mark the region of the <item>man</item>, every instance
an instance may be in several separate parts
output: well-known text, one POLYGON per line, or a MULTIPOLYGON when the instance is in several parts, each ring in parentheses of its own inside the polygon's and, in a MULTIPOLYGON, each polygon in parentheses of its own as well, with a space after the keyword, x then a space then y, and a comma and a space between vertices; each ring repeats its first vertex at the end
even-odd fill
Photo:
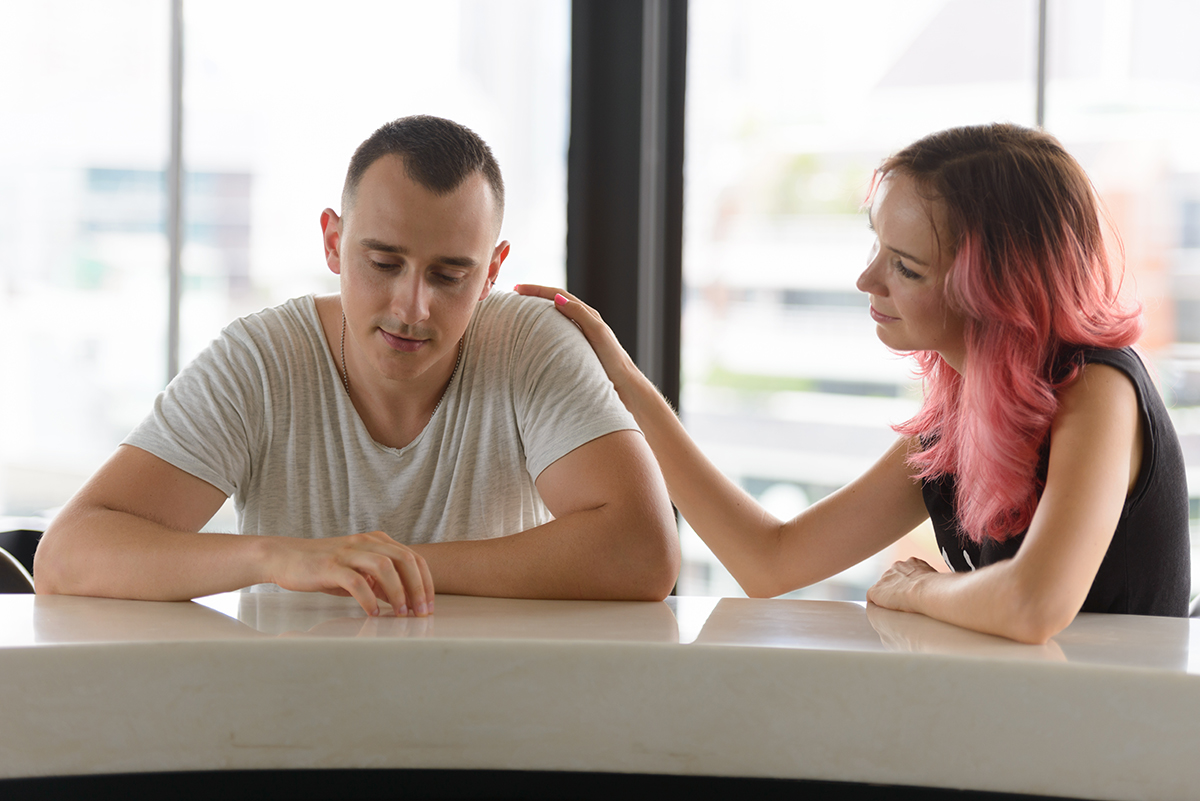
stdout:
POLYGON ((503 182, 491 151, 473 132, 443 119, 409 116, 384 126, 358 148, 347 172, 340 216, 328 208, 321 215, 326 262, 340 280, 340 295, 301 298, 235 322, 160 395, 152 412, 59 514, 42 539, 34 566, 38 592, 162 600, 183 599, 260 584, 352 596, 373 616, 386 600, 397 614, 432 612, 434 592, 552 598, 661 599, 670 591, 679 565, 674 519, 656 462, 580 334, 546 302, 492 291, 510 243, 497 241, 503 212, 503 182), (240 535, 199 532, 229 494, 236 498, 240 535))

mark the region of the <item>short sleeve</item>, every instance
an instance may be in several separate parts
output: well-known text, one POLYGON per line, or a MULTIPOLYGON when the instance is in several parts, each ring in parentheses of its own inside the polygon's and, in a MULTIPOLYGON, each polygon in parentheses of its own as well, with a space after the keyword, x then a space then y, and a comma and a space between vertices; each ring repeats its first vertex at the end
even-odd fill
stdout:
POLYGON ((514 353, 514 394, 518 404, 517 419, 526 454, 526 467, 535 480, 550 464, 584 444, 614 431, 637 429, 634 419, 624 407, 593 350, 577 327, 545 301, 535 301, 544 308, 529 316, 529 322, 516 339, 514 353))
POLYGON ((152 411, 123 442, 142 449, 211 484, 229 496, 248 483, 252 464, 251 451, 255 415, 250 410, 263 408, 264 390, 261 378, 255 380, 250 377, 264 375, 256 355, 231 333, 232 325, 176 377, 156 399, 152 411))

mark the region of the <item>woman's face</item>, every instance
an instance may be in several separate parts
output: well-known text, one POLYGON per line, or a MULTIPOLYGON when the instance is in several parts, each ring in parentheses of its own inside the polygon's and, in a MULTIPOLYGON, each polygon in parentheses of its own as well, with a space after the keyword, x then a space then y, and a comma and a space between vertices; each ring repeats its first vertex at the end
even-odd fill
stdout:
POLYGON ((902 173, 892 173, 885 177, 876 191, 870 211, 870 221, 877 238, 868 265, 857 281, 857 288, 870 296, 870 314, 877 324, 877 336, 890 348, 900 351, 936 350, 953 367, 961 373, 965 356, 964 318, 947 305, 944 295, 945 279, 953 258, 941 243, 949 243, 945 213, 940 203, 932 202, 919 195, 914 179, 902 173))

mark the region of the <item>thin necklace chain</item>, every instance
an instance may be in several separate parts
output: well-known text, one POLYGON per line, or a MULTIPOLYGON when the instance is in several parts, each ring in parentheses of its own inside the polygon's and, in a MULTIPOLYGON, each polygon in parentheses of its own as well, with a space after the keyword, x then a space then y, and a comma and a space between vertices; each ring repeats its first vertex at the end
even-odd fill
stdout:
MULTIPOLYGON (((340 351, 341 367, 340 372, 344 388, 348 396, 350 392, 345 357, 346 318, 343 311, 342 319, 340 351)), ((446 388, 438 400, 430 416, 431 421, 441 405, 449 388, 449 383, 453 381, 461 362, 463 347, 461 338, 458 345, 456 362, 446 388)))

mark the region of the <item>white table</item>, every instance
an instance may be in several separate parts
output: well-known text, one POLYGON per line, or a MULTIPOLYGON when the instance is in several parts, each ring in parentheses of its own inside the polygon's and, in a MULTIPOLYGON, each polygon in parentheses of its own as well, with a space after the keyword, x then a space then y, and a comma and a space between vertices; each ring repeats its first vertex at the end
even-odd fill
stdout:
POLYGON ((425 619, 367 618, 353 601, 316 594, 218 595, 199 603, 157 603, 49 596, 0 596, 0 722, 0 779, 165 772, 321 768, 552 771, 822 780, 1116 799, 1191 799, 1200 797, 1200 642, 1193 620, 1084 614, 1046 646, 1025 646, 914 616, 847 603, 682 597, 663 603, 553 602, 438 596, 436 615, 425 619))

